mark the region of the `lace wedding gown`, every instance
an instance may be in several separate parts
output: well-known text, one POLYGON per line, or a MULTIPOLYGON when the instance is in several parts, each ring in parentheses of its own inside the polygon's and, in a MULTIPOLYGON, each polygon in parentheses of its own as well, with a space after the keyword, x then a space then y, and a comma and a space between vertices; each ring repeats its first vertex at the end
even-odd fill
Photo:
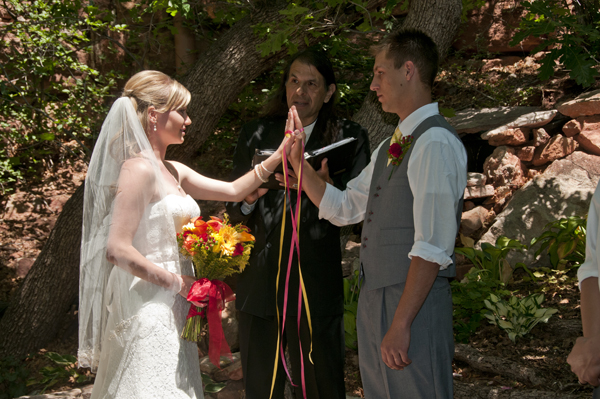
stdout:
MULTIPOLYGON (((113 267, 108 283, 105 304, 109 311, 100 360, 91 399, 118 398, 130 399, 171 398, 204 398, 196 344, 180 339, 180 333, 184 326, 189 305, 182 297, 153 284, 135 277, 118 267, 113 267)), ((200 215, 200 210, 196 202, 189 196, 168 195, 160 201, 149 204, 145 211, 144 218, 148 218, 150 228, 145 231, 137 231, 133 243, 140 253, 156 264, 168 270, 174 269, 173 262, 164 260, 171 251, 161 246, 164 228, 156 221, 163 220, 159 214, 165 205, 172 215, 176 231, 180 232, 182 227, 189 219, 200 215)), ((192 263, 180 256, 181 275, 193 275, 192 263)))

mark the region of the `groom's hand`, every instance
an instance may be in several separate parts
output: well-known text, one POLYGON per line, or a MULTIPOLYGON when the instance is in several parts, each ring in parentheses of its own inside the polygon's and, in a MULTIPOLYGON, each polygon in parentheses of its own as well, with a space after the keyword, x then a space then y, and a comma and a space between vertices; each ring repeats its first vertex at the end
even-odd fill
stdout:
POLYGON ((408 358, 408 351, 410 344, 410 327, 405 328, 403 327, 397 326, 393 323, 383 339, 380 347, 383 361, 390 368, 396 370, 402 370, 413 362, 408 358))

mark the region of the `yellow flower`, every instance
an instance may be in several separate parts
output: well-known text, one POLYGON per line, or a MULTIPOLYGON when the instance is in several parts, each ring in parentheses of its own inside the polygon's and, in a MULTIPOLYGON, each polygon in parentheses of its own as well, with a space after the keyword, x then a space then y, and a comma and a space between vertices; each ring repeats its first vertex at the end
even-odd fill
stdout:
POLYGON ((236 231, 233 227, 223 224, 219 232, 220 239, 219 241, 221 245, 221 250, 224 255, 230 256, 234 253, 236 244, 242 241, 242 235, 236 231))
POLYGON ((195 228, 194 223, 188 223, 182 227, 182 232, 187 231, 188 231, 192 232, 195 228))

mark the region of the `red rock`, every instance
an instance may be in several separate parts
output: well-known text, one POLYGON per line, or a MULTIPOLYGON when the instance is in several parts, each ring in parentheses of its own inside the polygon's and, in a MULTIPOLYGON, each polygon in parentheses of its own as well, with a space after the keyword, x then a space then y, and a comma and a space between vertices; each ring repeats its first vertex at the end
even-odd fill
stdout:
POLYGON ((488 135, 488 142, 490 145, 497 146, 507 145, 516 146, 521 145, 525 143, 529 140, 530 129, 526 128, 517 128, 513 129, 508 129, 501 131, 497 132, 492 135, 488 135))
POLYGON ((581 147, 581 148, 590 153, 596 155, 600 155, 600 129, 596 131, 586 131, 582 132, 576 136, 574 138, 581 147))
POLYGON ((577 118, 581 116, 597 115, 600 114, 600 89, 582 94, 575 99, 561 104, 556 107, 559 112, 572 118, 577 118))
POLYGON ((480 173, 471 172, 467 172, 467 186, 474 186, 485 185, 486 181, 486 176, 480 173))
POLYGON ((516 154, 517 156, 521 161, 528 162, 532 160, 534 155, 535 150, 536 146, 526 146, 519 149, 518 150, 516 154))
POLYGON ((461 217, 460 232, 464 235, 468 236, 474 232, 478 230, 483 226, 487 219, 488 214, 488 210, 481 206, 479 206, 471 210, 463 213, 461 217))
POLYGON ((525 177, 527 173, 527 168, 515 154, 515 149, 510 147, 501 146, 496 148, 492 154, 485 160, 483 168, 484 173, 487 177, 487 181, 495 187, 504 186, 510 186, 519 187, 523 185, 525 181, 525 177))
POLYGON ((546 145, 538 147, 534 155, 533 163, 535 166, 539 166, 567 156, 575 151, 578 146, 577 142, 572 138, 563 136, 559 134, 559 135, 552 137, 550 141, 546 145))
POLYGON ((474 186, 465 188, 464 197, 465 200, 469 199, 482 198, 489 197, 494 195, 494 187, 491 185, 486 185, 484 186, 474 186))
POLYGON ((475 208, 475 206, 474 202, 470 201, 464 201, 463 206, 463 212, 465 212, 469 211, 474 208, 475 208))
POLYGON ((467 25, 452 46, 457 49, 473 49, 486 50, 493 53, 500 52, 527 52, 531 51, 541 43, 542 39, 530 36, 521 43, 513 47, 508 44, 514 35, 515 30, 519 25, 526 12, 523 7, 519 3, 512 0, 500 0, 498 1, 486 1, 484 6, 472 10, 467 13, 467 25))
POLYGON ((562 130, 566 137, 572 137, 581 132, 581 125, 579 121, 575 119, 568 121, 564 126, 563 124, 562 130))
POLYGON ((538 128, 540 129, 533 129, 533 146, 538 147, 547 143, 550 139, 550 135, 542 128, 538 128))

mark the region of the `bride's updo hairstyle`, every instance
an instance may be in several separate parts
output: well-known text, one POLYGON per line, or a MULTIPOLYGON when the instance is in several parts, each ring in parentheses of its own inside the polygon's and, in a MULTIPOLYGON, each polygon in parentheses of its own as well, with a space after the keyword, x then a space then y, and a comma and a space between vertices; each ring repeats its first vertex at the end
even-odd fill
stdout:
POLYGON ((151 70, 146 70, 138 73, 131 77, 125 85, 123 92, 122 97, 129 97, 136 111, 142 125, 146 133, 150 133, 150 128, 147 111, 149 106, 154 106, 157 112, 162 113, 187 107, 191 99, 191 94, 183 85, 162 72, 151 70))

